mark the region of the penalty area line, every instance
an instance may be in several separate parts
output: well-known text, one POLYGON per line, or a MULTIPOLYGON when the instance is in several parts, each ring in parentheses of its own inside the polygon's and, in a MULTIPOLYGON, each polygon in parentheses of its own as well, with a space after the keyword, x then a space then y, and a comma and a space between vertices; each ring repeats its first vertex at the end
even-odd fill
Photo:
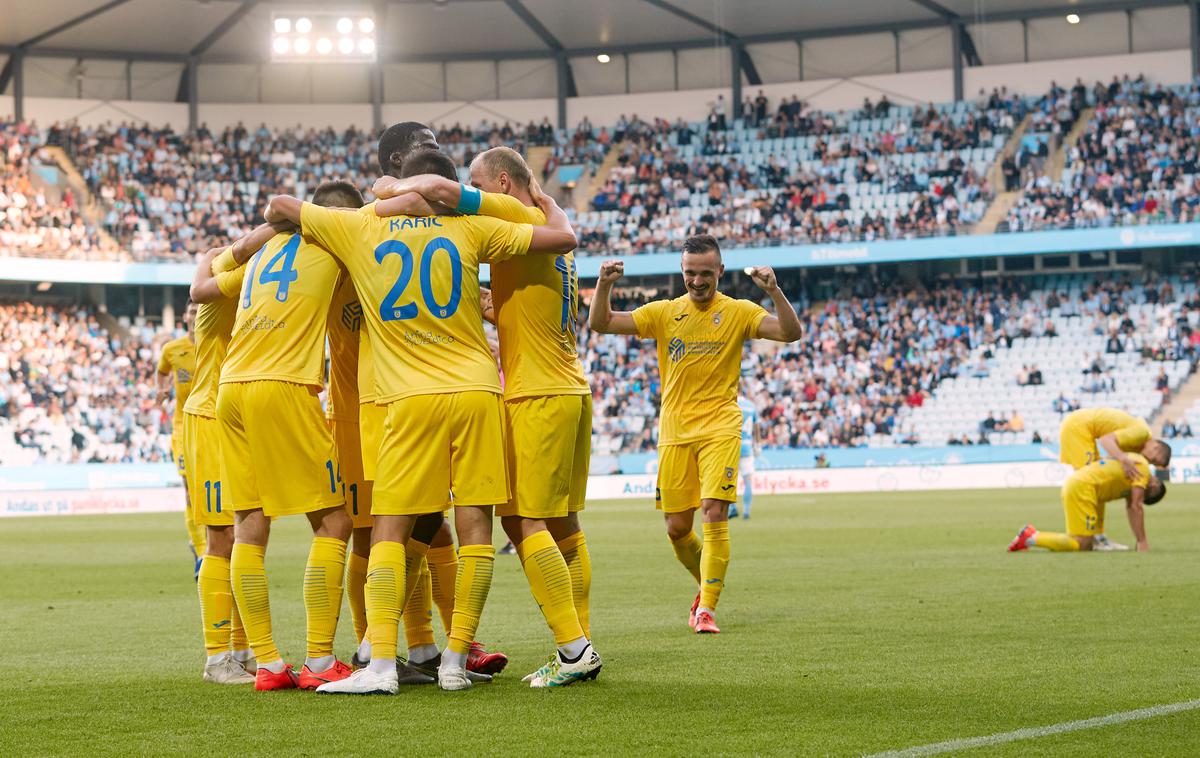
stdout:
POLYGON ((1033 727, 979 737, 958 739, 903 749, 872 754, 865 758, 906 758, 934 755, 1065 733, 1098 728, 1133 721, 1149 719, 1200 709, 1200 698, 1171 704, 1165 704, 1086 719, 1039 727, 1033 727))

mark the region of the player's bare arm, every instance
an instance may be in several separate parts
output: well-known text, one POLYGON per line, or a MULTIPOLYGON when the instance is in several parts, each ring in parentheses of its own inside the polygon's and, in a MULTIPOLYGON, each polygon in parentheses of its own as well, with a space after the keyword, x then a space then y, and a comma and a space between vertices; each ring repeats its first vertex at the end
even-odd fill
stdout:
POLYGON ((299 225, 302 205, 302 200, 289 195, 277 195, 270 199, 264 211, 264 218, 269 224, 287 221, 299 225))
MULTIPOLYGON (((410 192, 385 199, 378 199, 374 207, 376 215, 380 217, 403 216, 430 216, 447 211, 446 207, 439 205, 437 209, 419 193, 410 192)), ((447 207, 452 210, 454 206, 447 207)))
POLYGON ((240 266, 247 262, 260 248, 278 234, 298 231, 298 225, 289 221, 280 221, 275 223, 265 223, 258 226, 248 234, 235 241, 232 246, 232 253, 235 263, 240 266))
POLYGON ((192 301, 198 303, 205 303, 214 302, 223 298, 224 296, 220 289, 212 269, 212 260, 225 249, 217 247, 209 250, 197 258, 197 265, 189 294, 192 301))
POLYGON ((166 374, 156 372, 156 402, 164 405, 170 396, 172 377, 172 372, 168 371, 166 374))
POLYGON ((529 253, 546 253, 559 254, 571 252, 578 246, 577 238, 565 213, 551 197, 543 193, 536 200, 546 216, 546 225, 533 227, 529 253))
POLYGON ((1144 521, 1144 510, 1145 488, 1136 487, 1131 490, 1126 502, 1126 511, 1128 520, 1136 541, 1136 551, 1144 552, 1149 550, 1144 521))
POLYGON ((774 305, 776 314, 766 316, 759 325, 757 337, 782 342, 794 342, 802 337, 802 327, 797 313, 791 303, 778 285, 775 273, 771 267, 760 266, 751 268, 749 272, 753 281, 770 296, 774 305))
POLYGON ((1119 462, 1125 474, 1126 478, 1132 481, 1136 479, 1139 475, 1136 465, 1128 455, 1121 449, 1116 437, 1116 433, 1110 433, 1103 436, 1099 439, 1099 443, 1109 456, 1113 458, 1119 462))
POLYGON ((438 203, 449 208, 457 207, 461 199, 461 184, 445 177, 434 174, 423 174, 401 179, 388 176, 382 177, 375 182, 372 191, 380 201, 398 197, 406 194, 415 193, 431 203, 438 203))
POLYGON ((638 331, 631 311, 611 311, 611 291, 613 286, 623 275, 623 261, 614 259, 602 262, 599 276, 589 315, 589 325, 592 330, 601 333, 636 335, 638 331))

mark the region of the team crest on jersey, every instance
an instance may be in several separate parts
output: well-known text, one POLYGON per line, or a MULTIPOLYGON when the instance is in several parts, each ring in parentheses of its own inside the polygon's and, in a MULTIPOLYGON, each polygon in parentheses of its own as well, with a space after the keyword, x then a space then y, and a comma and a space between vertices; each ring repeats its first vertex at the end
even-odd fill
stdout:
POLYGON ((686 345, 683 340, 678 337, 675 337, 670 340, 668 344, 668 354, 671 361, 678 361, 683 357, 686 351, 686 345))
POLYGON ((732 480, 734 476, 734 469, 730 467, 725 467, 725 478, 728 480, 732 480))
POLYGON ((713 314, 712 321, 715 326, 719 326, 721 322, 722 316, 721 312, 717 312, 713 314))
POLYGON ((352 301, 343 306, 341 320, 346 329, 350 331, 357 331, 360 327, 362 315, 362 307, 358 301, 352 301))
POLYGON ((176 381, 180 383, 187 383, 192 381, 192 374, 187 369, 181 368, 176 371, 176 381))

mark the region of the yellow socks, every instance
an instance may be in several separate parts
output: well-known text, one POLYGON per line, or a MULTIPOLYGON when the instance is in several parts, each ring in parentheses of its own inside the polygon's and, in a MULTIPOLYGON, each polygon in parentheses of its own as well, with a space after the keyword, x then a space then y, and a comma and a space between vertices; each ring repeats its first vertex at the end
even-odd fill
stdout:
POLYGON ((200 602, 204 641, 208 657, 216 656, 229 650, 231 640, 233 605, 229 560, 219 556, 204 556, 197 579, 197 584, 200 602))
POLYGON ((429 548, 427 555, 427 560, 432 582, 431 590, 434 602, 437 606, 446 635, 451 629, 454 604, 458 559, 453 544, 448 546, 429 548))
POLYGON ((1080 546, 1078 542, 1068 534, 1063 533, 1043 532, 1039 531, 1034 534, 1034 544, 1039 547, 1058 552, 1071 552, 1080 550, 1080 546))
POLYGON ((701 564, 702 542, 693 530, 685 537, 677 541, 672 539, 672 546, 678 560, 693 576, 699 585, 701 578, 701 564))
POLYGON ((570 572, 572 585, 572 594, 578 620, 586 638, 591 639, 590 626, 590 590, 592 575, 590 557, 584 533, 580 530, 557 543, 570 572))
POLYGON ((556 645, 561 647, 584 636, 574 605, 570 571, 553 538, 548 531, 540 531, 527 537, 516 547, 533 596, 555 637, 556 645))
POLYGON ((365 599, 365 586, 368 567, 368 557, 351 552, 347 559, 346 590, 356 639, 360 644, 365 637, 367 627, 365 599))
POLYGON ((250 646, 260 666, 280 661, 281 657, 273 640, 268 588, 264 562, 265 546, 237 543, 233 547, 230 564, 233 590, 239 613, 244 623, 250 646))
POLYGON ((402 617, 405 628, 406 644, 409 650, 435 643, 432 621, 432 602, 430 573, 426 559, 423 556, 415 567, 409 560, 409 571, 416 572, 415 585, 404 608, 402 617))
POLYGON ((307 658, 321 658, 333 655, 333 642, 340 613, 347 546, 345 541, 327 537, 313 537, 304 576, 304 601, 307 623, 307 658))
POLYGON ((458 555, 458 567, 454 601, 453 619, 447 648, 454 653, 465 656, 475 636, 480 618, 490 590, 494 565, 495 549, 490 545, 465 545, 460 547, 458 555))
POLYGON ((366 584, 366 593, 368 632, 373 660, 394 661, 396 654, 399 622, 401 613, 401 603, 405 588, 405 546, 401 542, 383 541, 372 545, 366 584))
POLYGON ((698 607, 715 611, 723 587, 730 556, 730 548, 728 528, 728 522, 703 523, 704 537, 700 571, 701 575, 701 597, 698 607))
MULTIPOLYGON (((233 602, 231 610, 232 631, 231 634, 230 646, 235 654, 235 658, 239 660, 245 660, 248 659, 237 654, 244 652, 249 654, 251 652, 246 631, 238 610, 236 602, 233 602)), ((232 592, 232 582, 231 584, 231 594, 232 592)))

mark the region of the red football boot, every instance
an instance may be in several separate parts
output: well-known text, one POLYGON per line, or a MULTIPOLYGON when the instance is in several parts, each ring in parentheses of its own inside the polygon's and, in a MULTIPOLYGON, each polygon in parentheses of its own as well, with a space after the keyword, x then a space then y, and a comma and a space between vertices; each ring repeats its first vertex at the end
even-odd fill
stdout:
POLYGON ((298 678, 291 665, 286 665, 283 672, 275 673, 266 668, 260 666, 257 670, 255 677, 255 690, 262 691, 293 689, 298 686, 298 678))
POLYGON ((696 613, 699 606, 701 595, 699 589, 690 610, 689 615, 688 623, 691 628, 695 629, 696 625, 696 613))
POLYGON ((715 624, 712 614, 707 611, 702 611, 696 614, 695 632, 698 634, 716 634, 721 631, 715 624))
POLYGON ((472 642, 468 653, 466 667, 468 671, 480 674, 494 675, 500 673, 507 665, 508 659, 505 654, 498 652, 488 652, 480 642, 472 642))
POLYGON ((303 690, 314 690, 322 684, 347 678, 353 671, 349 665, 335 659, 334 663, 326 670, 319 673, 312 672, 306 664, 303 668, 298 679, 298 687, 303 690))
POLYGON ((1031 525, 1027 524, 1018 534, 1010 544, 1007 549, 1008 552, 1015 552, 1027 550, 1027 540, 1036 534, 1036 529, 1031 525))

